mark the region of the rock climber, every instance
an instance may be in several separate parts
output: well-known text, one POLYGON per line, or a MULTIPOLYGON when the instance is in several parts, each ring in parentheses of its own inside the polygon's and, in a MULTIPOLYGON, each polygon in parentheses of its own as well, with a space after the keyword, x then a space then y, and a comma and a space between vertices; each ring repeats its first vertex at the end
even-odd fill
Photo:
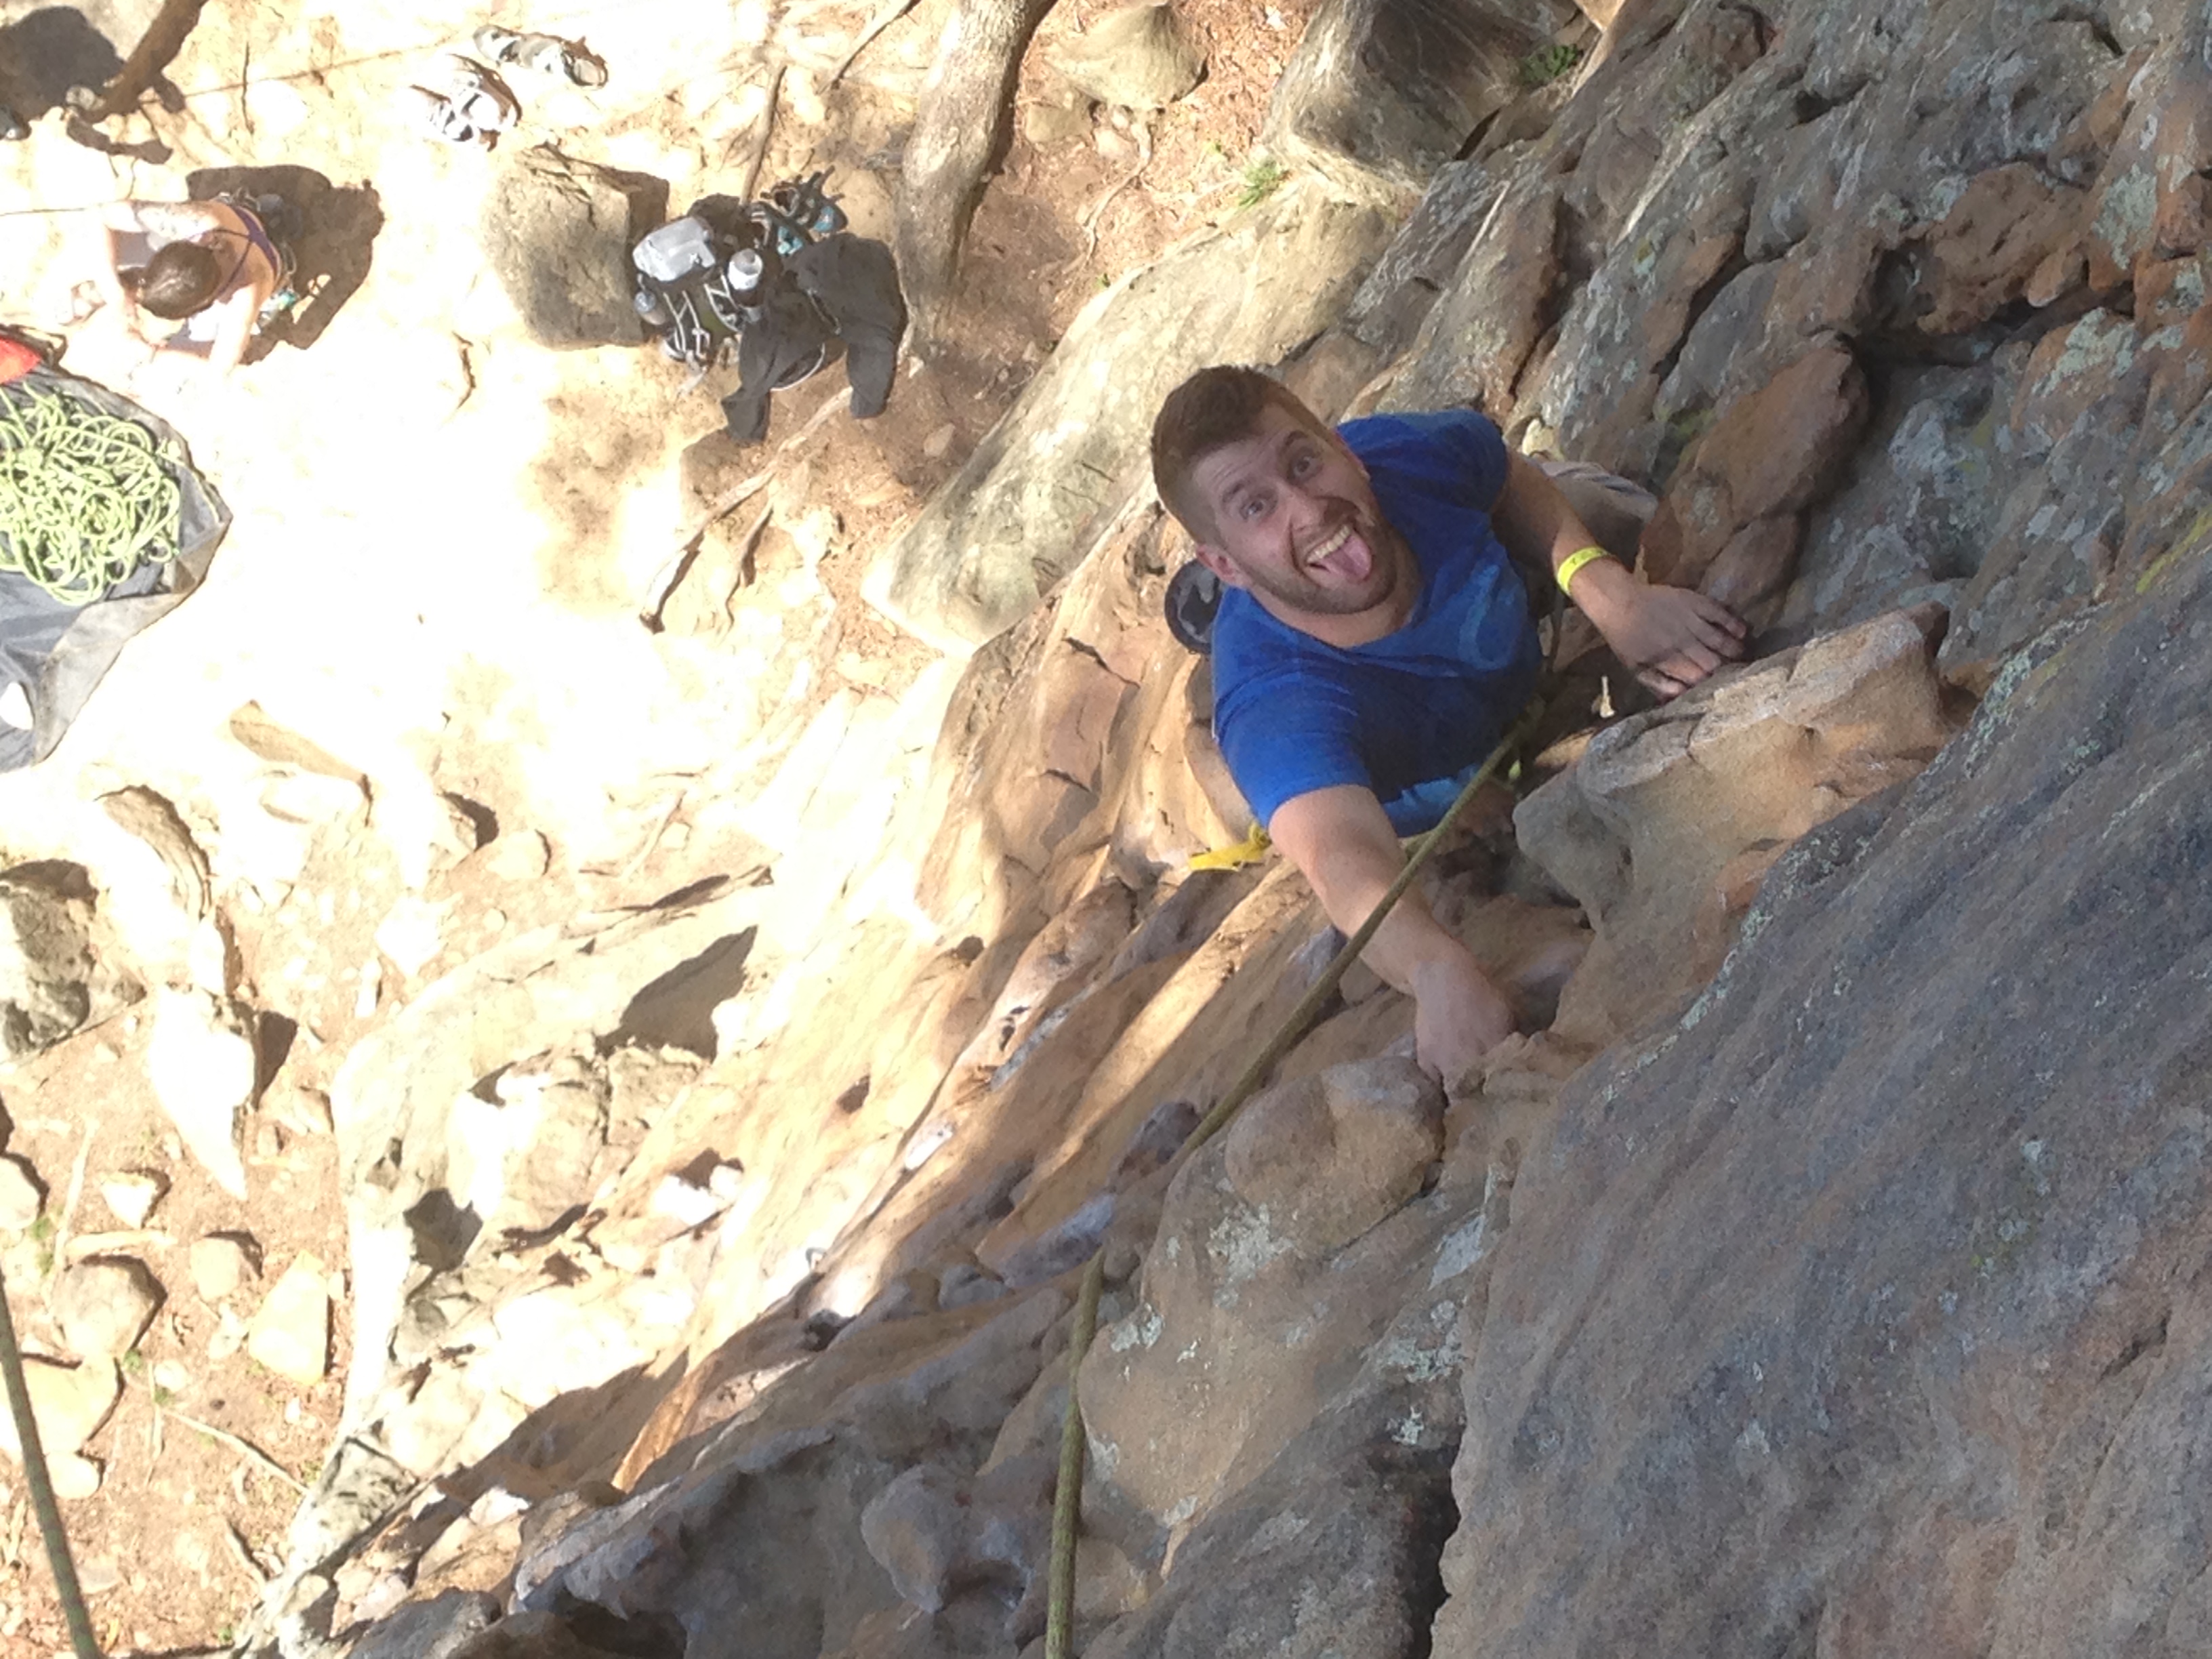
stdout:
POLYGON ((225 199, 173 204, 128 200, 111 206, 104 217, 104 258, 95 270, 95 285, 135 336, 152 348, 203 355, 217 375, 226 375, 241 362, 256 331, 293 301, 288 286, 292 263, 270 228, 291 211, 276 198, 225 199))
MULTIPOLYGON (((1528 700, 1541 664, 1534 618, 1513 556, 1549 576, 1654 694, 1671 697, 1744 653, 1745 624, 1719 603, 1685 589, 1648 586, 1601 547, 1557 485, 1472 409, 1365 417, 1332 430, 1281 384, 1253 369, 1224 366, 1202 370, 1169 394, 1153 425, 1151 457, 1158 492, 1225 589, 1212 629, 1216 732, 1231 772, 1270 837, 1306 876, 1334 924, 1348 933, 1362 924, 1403 865, 1399 838, 1433 826, 1528 700)), ((1515 1030, 1514 1009, 1465 948, 1408 892, 1368 945, 1364 958, 1384 980, 1414 997, 1417 1054, 1424 1066, 1449 1081, 1515 1030)))

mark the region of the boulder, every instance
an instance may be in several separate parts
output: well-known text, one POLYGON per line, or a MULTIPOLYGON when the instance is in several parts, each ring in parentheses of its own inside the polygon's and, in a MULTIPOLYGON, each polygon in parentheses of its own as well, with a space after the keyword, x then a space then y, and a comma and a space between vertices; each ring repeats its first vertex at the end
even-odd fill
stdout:
POLYGON ((484 255, 533 339, 543 345, 566 348, 639 343, 646 334, 632 303, 634 287, 629 248, 666 216, 667 185, 657 179, 567 156, 544 144, 503 159, 484 200, 478 231, 484 255))
POLYGON ((195 1241, 189 1250, 188 1264, 194 1287, 202 1298, 211 1305, 236 1292, 247 1278, 258 1276, 259 1269, 258 1248, 249 1237, 232 1234, 213 1234, 195 1241))
POLYGON ((155 1096, 197 1161, 234 1197, 243 1200, 246 1194, 239 1139, 240 1117, 254 1099, 258 1066, 258 1053, 243 1015, 236 1008, 200 991, 162 988, 155 997, 153 1030, 146 1056, 155 1096))
POLYGON ((1758 890, 1758 877, 1794 840, 1860 799, 1911 778, 1934 757, 1953 731, 1932 659, 1943 621, 1940 610, 1894 613, 1712 678, 1679 698, 1600 732, 1575 764, 1524 799, 1514 813, 1519 844, 1584 907, 1596 939, 1562 995, 1555 1034, 1596 1048, 1686 999, 1715 973, 1758 890))
POLYGON ((377 1621, 351 1649, 351 1659, 447 1659, 500 1618, 499 1602, 483 1592, 449 1590, 406 1606, 377 1621))
POLYGON ((1525 1165, 1465 1379, 1468 1430, 1453 1482, 1463 1524, 1446 1551, 1438 1659, 1607 1652, 2188 1653, 2203 1645, 2212 1551, 2212 1489, 2173 1475, 2212 1434, 2212 1289, 2197 1270, 2212 1241, 2212 1074, 2204 1065, 2204 946, 2212 927, 2212 757, 2195 733, 2212 676, 2202 623, 2212 567, 2197 550, 2089 621, 2064 621, 2006 664, 1968 730, 1900 793, 1869 800, 1805 838, 1778 866, 1724 973, 1683 1018, 1571 1082, 1545 1148, 1525 1165))
POLYGON ((119 1359, 138 1344, 163 1299, 162 1287, 144 1263, 128 1258, 94 1257, 64 1268, 56 1278, 51 1305, 64 1341, 71 1352, 86 1359, 119 1359))
POLYGON ((1571 0, 1442 0, 1412 6, 1389 0, 1323 0, 1275 88, 1261 141, 1287 161, 1316 166, 1344 181, 1419 191, 1439 167, 1455 158, 1480 121, 1515 100, 1524 89, 1522 64, 1579 15, 1571 0))
POLYGON ((166 1176, 155 1171, 140 1170, 124 1172, 100 1179, 99 1188, 103 1202, 124 1227, 130 1229, 143 1228, 154 1207, 166 1193, 169 1184, 166 1176))
POLYGON ((1389 220, 1379 210, 1294 184, 1099 295, 1075 319, 1048 361, 957 475, 879 558, 864 585, 869 601, 925 641, 963 655, 1027 613, 1074 565, 1132 495, 1146 488, 1146 456, 1152 420, 1168 390, 1200 368, 1218 362, 1272 362, 1328 324, 1387 237, 1389 220))
POLYGON ((1063 34, 1046 52, 1047 60, 1067 82, 1095 102, 1139 109, 1161 109, 1190 92, 1204 74, 1205 56, 1166 0, 1138 4, 1111 12, 1092 22, 1081 34, 1063 34))
POLYGON ((96 919, 93 891, 83 871, 72 864, 21 865, 0 874, 0 1055, 15 1056, 43 1048, 112 1015, 142 994, 137 981, 119 967, 116 950, 96 919))
POLYGON ((1398 1305, 1389 1287, 1427 1220, 1383 1225, 1419 1194, 1443 1146, 1442 1092, 1409 1060, 1389 1058, 1340 1065, 1257 1096, 1217 1139, 1193 1156, 1170 1186, 1157 1237, 1146 1256, 1139 1303, 1102 1331, 1082 1365, 1081 1392, 1097 1480, 1109 1504, 1129 1506, 1164 1528, 1189 1522, 1256 1474, 1312 1420, 1326 1399, 1320 1375, 1371 1340, 1398 1305))
POLYGON ((331 1334, 331 1304, 324 1267, 313 1255, 304 1254, 297 1257, 270 1291, 252 1321, 246 1345, 247 1354, 268 1370, 303 1389, 314 1386, 327 1372, 331 1334))
MULTIPOLYGON (((74 1367, 34 1355, 24 1358, 25 1377, 42 1449, 55 1459, 76 1452, 104 1425, 121 1394, 121 1373, 111 1359, 91 1359, 74 1367)), ((0 1413, 0 1449, 20 1462, 21 1455, 13 1413, 0 1413)))

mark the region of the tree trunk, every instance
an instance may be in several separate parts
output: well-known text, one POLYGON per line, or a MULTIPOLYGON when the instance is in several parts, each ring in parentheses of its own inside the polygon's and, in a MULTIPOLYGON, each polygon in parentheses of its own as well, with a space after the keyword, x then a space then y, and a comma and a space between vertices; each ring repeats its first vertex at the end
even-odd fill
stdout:
POLYGON ((921 109, 905 149, 896 232, 900 274, 912 316, 912 346, 921 356, 930 356, 938 343, 957 277, 960 252, 989 169, 1006 147, 1012 97, 1024 52, 1053 0, 961 0, 921 94, 921 109))
POLYGON ((199 17, 206 0, 163 0, 161 8, 121 69, 83 115, 94 122, 129 111, 178 53, 199 17))

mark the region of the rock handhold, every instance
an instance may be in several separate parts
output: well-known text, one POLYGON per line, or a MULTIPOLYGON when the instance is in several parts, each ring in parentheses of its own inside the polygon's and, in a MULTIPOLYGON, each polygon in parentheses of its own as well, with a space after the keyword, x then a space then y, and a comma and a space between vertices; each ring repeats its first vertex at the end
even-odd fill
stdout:
POLYGON ((1583 904, 1597 937, 1563 994, 1554 1035, 1592 1048, 1604 1046, 1702 986, 1719 966, 1759 889, 1758 876, 1796 838, 1865 797, 1917 774, 1952 733, 1932 656, 1945 623, 1941 607, 1928 606, 1885 616, 1716 677, 1673 701, 1601 732, 1574 765, 1528 796, 1514 812, 1519 845, 1583 904))
POLYGON ((70 865, 19 866, 0 874, 0 1054, 14 1056, 44 1048, 109 1017, 141 994, 136 981, 108 963, 106 937, 95 921, 92 889, 83 870, 70 865))
POLYGON ((94 1257, 64 1268, 53 1286, 52 1308, 65 1346, 84 1358, 119 1358, 136 1346, 163 1300, 162 1287, 143 1262, 127 1257, 94 1257))
POLYGON ((569 158, 547 145, 522 152, 501 165, 484 204, 479 228, 483 253, 534 341, 556 348, 637 344, 645 334, 634 305, 629 248, 662 220, 668 187, 658 179, 569 158))
POLYGON ((1169 3, 1137 4, 1111 13, 1092 23, 1083 34, 1065 36, 1047 54, 1048 63, 1073 87, 1099 103, 1139 109, 1162 109, 1188 94, 1203 76, 1206 58, 1169 3))
POLYGON ((148 1062, 154 1093, 194 1157, 232 1196, 243 1201, 247 1194, 239 1144, 240 1118, 253 1099, 258 1073, 257 1049, 238 1011, 202 992, 163 988, 156 995, 148 1062))
POLYGON ((313 1387, 326 1375, 331 1329, 331 1304, 322 1263, 310 1254, 297 1257, 269 1294, 252 1323, 245 1345, 249 1356, 270 1371, 303 1388, 313 1387))

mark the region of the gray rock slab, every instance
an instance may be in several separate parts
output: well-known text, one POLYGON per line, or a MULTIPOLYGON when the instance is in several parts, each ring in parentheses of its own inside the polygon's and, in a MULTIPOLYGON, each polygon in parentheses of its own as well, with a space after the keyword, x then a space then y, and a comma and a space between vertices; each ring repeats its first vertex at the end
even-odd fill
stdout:
POLYGON ((1453 1598, 1437 1626, 1441 1659, 1604 1652, 1785 1652, 1869 1638, 1894 1652, 2180 1655, 2201 1645, 2212 1547, 2212 1489, 2174 1476, 2212 1434, 2212 1292, 2196 1269, 2212 1242, 2212 1096, 2203 984, 2212 963, 2212 757, 2194 732, 2212 679, 2202 623, 2212 570, 2199 550, 2090 621, 2060 624, 2005 666, 1972 726, 1899 796, 1878 797, 1806 837, 1778 867, 1719 980, 1670 1030, 1571 1084, 1553 1137, 1526 1163, 1465 1383, 1468 1431, 1454 1482, 1464 1522, 1444 1560, 1453 1598))
POLYGON ((446 1659, 501 1616, 498 1601, 479 1591, 450 1590, 403 1607, 378 1622, 355 1644, 349 1659, 446 1659))

